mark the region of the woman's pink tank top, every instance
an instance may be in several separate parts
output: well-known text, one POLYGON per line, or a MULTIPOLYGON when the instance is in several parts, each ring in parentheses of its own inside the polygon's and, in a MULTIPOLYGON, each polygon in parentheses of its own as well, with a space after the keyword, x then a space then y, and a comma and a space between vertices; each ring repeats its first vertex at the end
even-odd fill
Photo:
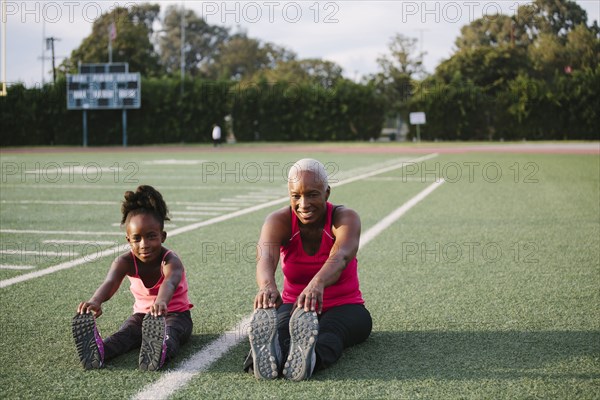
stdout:
MULTIPOLYGON (((296 215, 292 211, 292 235, 288 243, 280 248, 284 281, 282 297, 284 303, 294 303, 300 294, 328 259, 335 240, 331 231, 333 212, 333 205, 327 201, 327 217, 322 236, 320 247, 315 255, 307 255, 303 247, 300 232, 296 215)), ((325 288, 323 299, 323 311, 335 306, 347 304, 365 304, 359 288, 357 265, 357 259, 353 258, 348 264, 335 284, 325 288)))

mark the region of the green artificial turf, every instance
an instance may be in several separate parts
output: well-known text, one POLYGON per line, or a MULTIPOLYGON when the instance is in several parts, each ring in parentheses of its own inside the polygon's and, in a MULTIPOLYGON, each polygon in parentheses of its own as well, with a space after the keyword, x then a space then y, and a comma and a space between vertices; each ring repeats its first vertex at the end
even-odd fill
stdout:
MULTIPOLYGON (((310 381, 295 383, 279 380, 260 383, 240 369, 249 346, 244 340, 174 394, 173 398, 394 398, 597 398, 600 376, 600 248, 599 157, 594 155, 504 154, 444 154, 419 164, 334 188, 330 201, 356 209, 360 214, 364 232, 437 179, 446 178, 446 182, 358 252, 361 289, 375 323, 369 341, 347 350, 335 366, 317 373, 310 381)), ((115 236, 46 235, 2 233, 3 249, 43 248, 43 240, 85 239, 121 243, 119 202, 124 192, 140 184, 154 184, 163 194, 172 212, 189 212, 187 203, 215 202, 254 192, 266 196, 249 201, 250 205, 286 196, 283 165, 308 155, 326 161, 339 181, 404 157, 398 155, 318 153, 325 145, 318 145, 314 153, 234 152, 164 153, 153 151, 125 153, 2 154, 3 167, 25 164, 28 170, 68 162, 95 163, 104 167, 136 165, 135 173, 126 180, 120 172, 117 180, 110 169, 95 183, 81 176, 55 182, 18 175, 2 176, 0 217, 1 229, 115 232, 115 236), (74 205, 19 203, 25 200, 48 201, 100 201, 107 205, 74 205), (155 165, 147 162, 175 159, 189 163, 155 165), (260 180, 253 173, 260 166, 260 180), (207 166, 219 168, 215 175, 207 166)), ((80 369, 70 332, 70 320, 79 301, 87 300, 106 275, 112 255, 82 265, 0 289, 0 378, 4 398, 129 398, 164 374, 137 372, 137 354, 133 352, 108 363, 106 369, 87 372, 80 369)), ((195 325, 191 342, 184 346, 172 369, 250 314, 255 291, 253 247, 266 214, 286 204, 280 204, 166 239, 165 246, 176 251, 186 266, 195 325)), ((126 281, 116 295, 103 306, 104 314, 98 321, 102 335, 113 333, 131 312, 133 300, 126 281)), ((67 260, 2 253, 1 264, 27 262, 41 269, 67 260)), ((29 272, 0 270, 0 280, 29 272)), ((173 221, 167 232, 195 222, 173 221)), ((72 247, 72 252, 85 253, 82 245, 72 247)), ((200 221, 214 217, 185 215, 200 221)))

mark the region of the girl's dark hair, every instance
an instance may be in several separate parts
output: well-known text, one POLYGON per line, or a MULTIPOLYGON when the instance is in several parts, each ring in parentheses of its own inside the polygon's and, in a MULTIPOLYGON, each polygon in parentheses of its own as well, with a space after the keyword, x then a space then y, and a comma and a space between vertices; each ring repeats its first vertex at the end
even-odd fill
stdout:
POLYGON ((140 214, 151 214, 159 221, 162 229, 164 228, 164 221, 169 221, 168 215, 168 208, 161 194, 151 186, 147 185, 142 185, 137 188, 135 192, 129 191, 125 192, 124 199, 121 206, 122 217, 121 224, 125 224, 128 219, 128 217, 140 214))

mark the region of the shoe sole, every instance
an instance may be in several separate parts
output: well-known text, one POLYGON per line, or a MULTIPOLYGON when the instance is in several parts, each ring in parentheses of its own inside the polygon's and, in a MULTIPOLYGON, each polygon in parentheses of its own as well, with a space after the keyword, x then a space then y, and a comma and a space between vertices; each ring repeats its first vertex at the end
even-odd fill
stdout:
POLYGON ((102 368, 103 364, 103 343, 96 326, 95 319, 92 314, 76 314, 72 321, 72 332, 81 364, 85 370, 102 368))
POLYGON ((166 336, 166 327, 165 318, 162 316, 154 317, 148 314, 144 318, 142 324, 142 340, 139 357, 139 369, 142 370, 154 371, 159 369, 164 363, 166 355, 166 344, 165 340, 166 336))
POLYGON ((275 309, 257 309, 253 315, 250 325, 249 334, 249 338, 253 360, 253 368, 254 374, 257 379, 273 379, 278 376, 277 353, 277 317, 275 309))
POLYGON ((319 321, 315 312, 305 312, 302 308, 297 308, 292 315, 289 322, 290 336, 290 346, 288 358, 284 366, 283 374, 285 378, 294 381, 300 381, 308 378, 312 373, 314 350, 318 336, 319 326, 319 321))

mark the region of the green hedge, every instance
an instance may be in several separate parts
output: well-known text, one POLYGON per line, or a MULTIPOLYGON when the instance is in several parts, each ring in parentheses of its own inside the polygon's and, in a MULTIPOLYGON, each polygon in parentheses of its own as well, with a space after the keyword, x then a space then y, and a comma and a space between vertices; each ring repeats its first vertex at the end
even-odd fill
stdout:
POLYGON ((259 140, 305 141, 364 140, 379 137, 384 118, 384 105, 381 99, 377 97, 373 87, 342 81, 332 88, 327 89, 317 85, 280 82, 273 84, 263 81, 250 85, 238 84, 231 89, 234 94, 232 107, 233 127, 237 139, 242 141, 259 140))
MULTIPOLYGON (((469 80, 455 81, 448 83, 432 78, 417 86, 410 104, 410 111, 425 111, 427 116, 427 123, 421 130, 421 137, 426 140, 438 139, 443 140, 559 140, 563 139, 580 140, 598 140, 600 136, 600 97, 598 91, 600 84, 600 66, 593 69, 578 70, 569 75, 557 74, 549 81, 533 78, 526 75, 518 75, 501 88, 489 88, 477 86, 469 80)), ((414 135, 415 126, 411 126, 411 134, 414 135)))
MULTIPOLYGON (((142 80, 142 109, 127 111, 128 144, 195 143, 211 141, 212 123, 224 124, 224 117, 230 113, 233 117, 233 128, 237 139, 242 141, 263 140, 361 140, 378 137, 383 121, 384 107, 372 87, 343 81, 331 89, 306 84, 280 83, 270 84, 265 81, 254 84, 243 84, 187 79, 184 83, 183 98, 179 79, 147 78, 142 80)), ((62 80, 53 85, 28 89, 20 85, 9 87, 8 97, 0 98, 0 114, 3 146, 38 145, 80 145, 82 141, 82 111, 66 111, 66 82, 62 80)), ((89 110, 88 115, 88 145, 113 145, 122 143, 122 114, 120 110, 89 110)))

